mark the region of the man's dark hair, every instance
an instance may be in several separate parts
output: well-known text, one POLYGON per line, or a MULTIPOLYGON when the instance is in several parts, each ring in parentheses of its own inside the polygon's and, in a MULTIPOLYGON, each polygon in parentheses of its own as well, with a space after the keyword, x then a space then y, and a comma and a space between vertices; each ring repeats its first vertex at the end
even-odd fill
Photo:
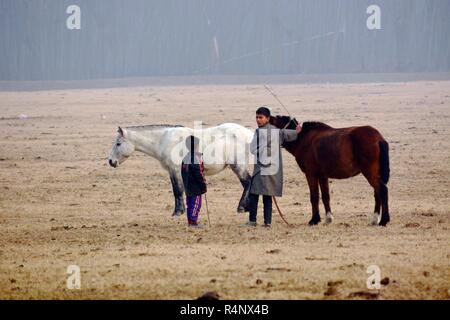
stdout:
POLYGON ((270 110, 266 107, 262 106, 264 107, 261 107, 256 110, 256 114, 263 115, 270 118, 271 114, 270 110))

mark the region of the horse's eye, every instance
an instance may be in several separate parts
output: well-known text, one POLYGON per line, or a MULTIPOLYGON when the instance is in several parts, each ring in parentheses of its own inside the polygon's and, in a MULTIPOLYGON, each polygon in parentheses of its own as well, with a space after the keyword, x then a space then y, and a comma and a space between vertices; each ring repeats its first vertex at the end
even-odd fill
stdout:
POLYGON ((116 146, 120 146, 121 144, 122 143, 117 143, 116 146))

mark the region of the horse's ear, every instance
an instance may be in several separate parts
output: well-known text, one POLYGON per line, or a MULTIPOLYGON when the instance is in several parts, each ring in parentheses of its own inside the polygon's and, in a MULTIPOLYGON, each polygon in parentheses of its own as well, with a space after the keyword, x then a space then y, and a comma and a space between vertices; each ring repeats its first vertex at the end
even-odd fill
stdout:
POLYGON ((269 119, 269 123, 273 125, 274 123, 275 117, 274 116, 270 116, 269 119))
POLYGON ((124 131, 119 125, 118 129, 118 133, 123 137, 124 137, 124 131))

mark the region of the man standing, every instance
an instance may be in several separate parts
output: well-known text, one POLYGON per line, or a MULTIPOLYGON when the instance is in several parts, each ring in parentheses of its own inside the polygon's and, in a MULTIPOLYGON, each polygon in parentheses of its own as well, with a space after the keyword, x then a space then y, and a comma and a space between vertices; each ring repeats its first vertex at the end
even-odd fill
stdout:
POLYGON ((249 210, 249 221, 245 224, 248 226, 256 226, 258 202, 260 194, 263 196, 264 212, 264 227, 271 227, 272 211, 272 196, 282 197, 283 178, 281 146, 284 142, 295 141, 299 132, 301 131, 301 125, 297 126, 296 130, 279 129, 270 124, 270 110, 266 107, 260 107, 256 112, 256 122, 258 126, 250 146, 251 153, 255 155, 256 160, 254 165, 254 169, 250 187, 248 208, 249 210))

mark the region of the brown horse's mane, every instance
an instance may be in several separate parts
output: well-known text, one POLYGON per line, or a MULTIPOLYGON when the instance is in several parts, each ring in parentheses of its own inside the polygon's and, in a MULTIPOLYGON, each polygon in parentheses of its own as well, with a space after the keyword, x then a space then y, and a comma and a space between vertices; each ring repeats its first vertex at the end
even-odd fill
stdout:
POLYGON ((302 133, 305 133, 311 130, 318 130, 327 129, 331 129, 332 127, 324 123, 320 122, 303 122, 302 125, 302 133))
POLYGON ((326 124, 321 122, 310 121, 308 122, 303 122, 302 125, 302 129, 300 133, 299 133, 296 141, 286 142, 283 143, 283 147, 287 148, 288 150, 291 148, 296 148, 296 146, 300 140, 304 138, 306 134, 307 134, 311 131, 316 130, 323 130, 332 129, 332 127, 326 124))

